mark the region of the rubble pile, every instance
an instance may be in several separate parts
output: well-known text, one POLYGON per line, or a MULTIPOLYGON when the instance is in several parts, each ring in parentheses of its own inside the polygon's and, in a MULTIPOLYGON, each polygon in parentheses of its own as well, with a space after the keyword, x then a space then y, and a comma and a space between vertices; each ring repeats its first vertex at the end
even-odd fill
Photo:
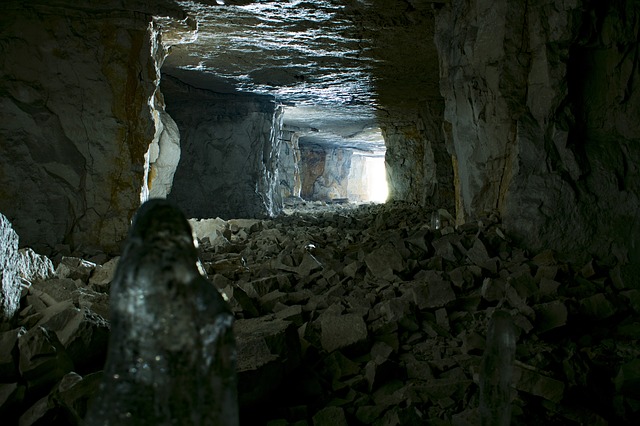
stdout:
MULTIPOLYGON (((309 207, 310 213, 291 212, 275 220, 191 221, 199 237, 202 268, 234 309, 241 424, 297 425, 481 425, 481 419, 495 419, 494 424, 562 424, 631 424, 640 417, 640 290, 621 280, 614 260, 592 260, 583 265, 570 265, 553 252, 529 253, 509 240, 496 217, 488 217, 454 228, 445 212, 437 213, 407 204, 391 203, 380 205, 309 207)), ((58 264, 53 278, 33 281, 21 299, 21 310, 13 323, 0 334, 0 414, 20 417, 20 424, 79 424, 99 380, 109 333, 107 292, 118 257, 100 265, 67 256, 58 264)))

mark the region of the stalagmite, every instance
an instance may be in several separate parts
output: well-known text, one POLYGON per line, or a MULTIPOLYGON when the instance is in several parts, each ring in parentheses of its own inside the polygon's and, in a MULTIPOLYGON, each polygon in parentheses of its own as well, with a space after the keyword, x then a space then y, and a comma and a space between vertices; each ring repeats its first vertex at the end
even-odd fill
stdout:
POLYGON ((141 207, 133 223, 130 234, 112 284, 110 297, 112 330, 103 381, 87 418, 87 425, 203 425, 207 424, 236 425, 238 421, 235 362, 235 346, 232 330, 233 318, 226 303, 216 289, 199 272, 197 266, 197 253, 189 224, 180 211, 167 201, 151 200, 141 207))

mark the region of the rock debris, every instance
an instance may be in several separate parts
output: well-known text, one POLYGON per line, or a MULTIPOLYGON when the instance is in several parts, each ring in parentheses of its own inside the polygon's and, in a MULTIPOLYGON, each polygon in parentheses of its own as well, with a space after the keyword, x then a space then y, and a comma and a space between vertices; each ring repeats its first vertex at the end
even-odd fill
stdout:
MULTIPOLYGON (((630 424, 640 416, 640 292, 620 280, 616 266, 593 259, 584 265, 568 264, 555 252, 528 253, 506 236, 497 217, 489 216, 456 227, 441 215, 440 230, 431 228, 432 210, 407 204, 318 206, 317 202, 273 220, 190 221, 197 235, 202 268, 229 303, 236 320, 234 327, 238 351, 238 380, 241 424, 296 425, 432 425, 537 424, 587 425, 630 424)), ((79 424, 100 380, 109 334, 108 293, 117 257, 100 265, 69 256, 60 261, 53 277, 35 280, 22 292, 20 312, 0 333, 0 412, 20 419, 20 424, 79 424)))

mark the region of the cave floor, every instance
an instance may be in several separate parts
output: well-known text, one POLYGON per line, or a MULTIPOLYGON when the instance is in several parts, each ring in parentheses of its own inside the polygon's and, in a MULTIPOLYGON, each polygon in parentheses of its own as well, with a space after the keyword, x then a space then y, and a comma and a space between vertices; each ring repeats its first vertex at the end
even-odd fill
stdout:
MULTIPOLYGON (((454 227, 441 211, 438 229, 434 229, 433 210, 403 203, 353 205, 309 203, 302 209, 288 209, 276 220, 218 220, 216 231, 198 238, 201 264, 212 282, 228 300, 235 316, 241 423, 278 425, 393 424, 480 425, 481 417, 511 416, 511 424, 630 424, 640 411, 637 379, 639 370, 640 298, 637 290, 620 287, 613 267, 593 260, 585 265, 566 264, 554 252, 530 253, 511 242, 495 216, 454 227)), ((35 282, 25 294, 16 327, 24 327, 30 333, 40 325, 62 336, 74 366, 63 367, 50 360, 54 372, 32 387, 33 374, 22 361, 10 380, 16 389, 24 385, 22 399, 10 392, 3 405, 38 420, 62 411, 83 417, 76 401, 89 399, 91 385, 68 401, 60 397, 59 381, 73 372, 89 385, 103 364, 108 326, 108 288, 117 257, 101 265, 65 258, 50 279, 35 282), (85 350, 70 347, 75 332, 83 335, 85 350), (80 311, 86 313, 71 325, 60 320, 80 311), (51 403, 36 413, 32 409, 43 398, 51 403)))

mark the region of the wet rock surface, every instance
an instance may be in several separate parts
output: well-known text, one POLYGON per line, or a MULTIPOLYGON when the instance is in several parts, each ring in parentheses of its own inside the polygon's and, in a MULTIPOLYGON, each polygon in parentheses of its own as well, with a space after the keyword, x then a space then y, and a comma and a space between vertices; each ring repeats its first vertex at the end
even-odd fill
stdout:
MULTIPOLYGON (((549 251, 530 253, 512 243, 495 216, 453 228, 441 214, 440 229, 431 228, 432 210, 405 204, 351 206, 308 203, 276 220, 217 221, 200 240, 200 257, 211 282, 226 296, 236 319, 241 424, 281 425, 392 424, 480 425, 484 416, 511 416, 511 424, 533 425, 546 424, 580 425, 633 424, 640 414, 639 364, 640 291, 619 278, 617 265, 594 259, 578 266, 564 262, 560 254, 549 251)), ((106 348, 108 275, 103 270, 108 264, 91 266, 88 275, 80 262, 65 260, 63 265, 75 265, 66 277, 35 281, 21 300, 21 313, 0 334, 0 412, 30 425, 46 419, 52 424, 79 424, 87 400, 96 392, 106 348), (81 350, 87 357, 78 357, 78 348, 99 347, 98 351, 81 350)))
POLYGON ((234 426, 238 424, 235 345, 232 331, 233 317, 221 294, 199 273, 197 252, 188 222, 181 211, 165 200, 156 199, 144 203, 138 210, 112 283, 110 294, 110 317, 111 331, 103 379, 88 412, 85 425, 105 426, 110 425, 217 425, 234 426))

